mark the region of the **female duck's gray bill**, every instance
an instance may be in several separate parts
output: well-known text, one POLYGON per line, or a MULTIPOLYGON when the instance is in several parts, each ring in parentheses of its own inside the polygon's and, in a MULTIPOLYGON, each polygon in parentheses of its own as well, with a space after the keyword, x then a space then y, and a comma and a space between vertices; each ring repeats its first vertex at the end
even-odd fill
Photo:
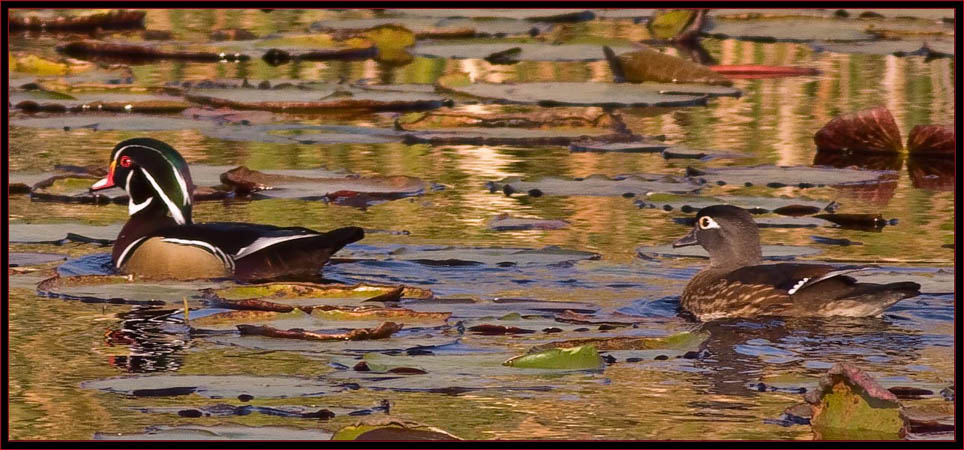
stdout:
POLYGON ((694 227, 688 234, 681 238, 675 241, 672 245, 673 248, 677 248, 682 247, 694 245, 699 244, 696 235, 696 228, 694 227))

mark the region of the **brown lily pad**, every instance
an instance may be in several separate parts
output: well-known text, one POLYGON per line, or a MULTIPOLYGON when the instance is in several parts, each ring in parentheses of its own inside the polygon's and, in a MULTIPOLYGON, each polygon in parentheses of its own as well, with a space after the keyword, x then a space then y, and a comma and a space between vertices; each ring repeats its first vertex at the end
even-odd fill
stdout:
POLYGON ((167 50, 150 46, 85 40, 72 42, 56 46, 57 51, 68 56, 81 59, 129 62, 134 63, 161 60, 179 60, 205 62, 232 61, 246 61, 250 59, 249 55, 238 53, 175 50, 167 50))
POLYGON ((402 421, 395 419, 382 419, 376 421, 372 421, 344 427, 335 432, 331 439, 341 441, 347 440, 358 441, 411 441, 434 440, 461 440, 457 437, 438 428, 430 427, 412 422, 402 421))
POLYGON ((957 148, 956 145, 955 135, 953 127, 946 125, 917 125, 911 131, 908 137, 907 146, 908 152, 913 156, 940 156, 953 157, 957 148))
POLYGON ((814 140, 818 150, 847 151, 886 152, 895 153, 900 151, 903 147, 899 130, 891 113, 885 106, 873 108, 839 116, 830 121, 814 135, 814 140))
POLYGON ((733 81, 701 65, 673 56, 661 53, 652 49, 646 48, 623 54, 615 58, 609 56, 614 53, 608 47, 604 47, 610 66, 619 66, 612 69, 614 73, 620 73, 625 81, 633 83, 653 82, 662 83, 685 83, 706 84, 724 86, 731 86, 733 81))
POLYGON ((11 15, 9 25, 11 31, 29 30, 58 31, 84 31, 100 29, 118 29, 143 28, 146 11, 120 10, 90 15, 47 17, 11 15))
POLYGON ((516 334, 528 334, 535 333, 535 330, 530 330, 512 326, 507 326, 488 324, 481 324, 467 328, 468 331, 482 335, 493 335, 516 334))
POLYGON ((327 341, 335 340, 340 341, 349 340, 353 341, 364 340, 384 339, 388 338, 397 331, 401 330, 403 325, 392 322, 385 322, 375 328, 362 328, 354 329, 347 333, 322 333, 307 331, 299 329, 282 330, 268 326, 238 325, 237 327, 241 335, 253 335, 278 338, 308 340, 327 341))
POLYGON ((336 202, 345 202, 348 198, 361 194, 367 195, 366 200, 375 201, 408 197, 422 194, 429 187, 427 183, 417 178, 405 176, 386 176, 327 178, 306 177, 295 175, 272 174, 248 169, 244 165, 221 174, 221 182, 231 187, 240 195, 255 195, 266 198, 287 198, 320 199, 336 202))
POLYGON ((832 213, 830 214, 818 214, 812 217, 820 219, 826 220, 838 225, 842 228, 871 231, 879 231, 889 223, 881 214, 846 214, 832 213))
POLYGON ((819 439, 897 439, 903 436, 906 425, 900 411, 900 405, 896 396, 881 386, 868 374, 852 364, 846 363, 836 363, 821 380, 818 387, 806 394, 805 399, 813 408, 812 426, 819 439))
POLYGON ((336 85, 317 86, 294 88, 257 89, 252 87, 200 89, 190 89, 185 94, 185 98, 192 102, 217 108, 225 107, 240 110, 260 110, 276 112, 301 113, 333 113, 343 111, 399 111, 428 110, 451 105, 451 101, 435 94, 404 92, 385 92, 342 88, 336 85))

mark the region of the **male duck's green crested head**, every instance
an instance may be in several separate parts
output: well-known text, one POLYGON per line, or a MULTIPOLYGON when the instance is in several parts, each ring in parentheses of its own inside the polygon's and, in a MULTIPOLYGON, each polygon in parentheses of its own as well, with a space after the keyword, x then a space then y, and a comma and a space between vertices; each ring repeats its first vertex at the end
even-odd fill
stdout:
POLYGON ((169 212, 178 225, 191 223, 193 185, 186 161, 177 151, 165 143, 151 138, 135 138, 121 142, 112 150, 108 175, 90 187, 91 192, 116 186, 125 189, 130 197, 129 208, 130 215, 162 211, 169 212))

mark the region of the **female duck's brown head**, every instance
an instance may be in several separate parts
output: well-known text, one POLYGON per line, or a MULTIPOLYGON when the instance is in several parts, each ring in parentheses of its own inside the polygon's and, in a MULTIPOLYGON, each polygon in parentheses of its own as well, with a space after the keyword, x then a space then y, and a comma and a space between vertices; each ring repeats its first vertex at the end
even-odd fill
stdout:
POLYGON ((699 244, 709 253, 712 268, 733 268, 760 264, 762 260, 759 234, 757 226, 749 212, 741 208, 727 205, 714 205, 700 210, 697 215, 693 230, 688 234, 673 243, 673 247, 681 247, 699 244))
POLYGON ((117 186, 123 188, 130 196, 129 211, 130 216, 152 213, 170 213, 171 217, 180 225, 191 223, 193 186, 187 164, 181 155, 171 147, 163 142, 149 138, 136 138, 123 141, 113 148, 107 176, 91 186, 90 190, 95 191, 117 186))

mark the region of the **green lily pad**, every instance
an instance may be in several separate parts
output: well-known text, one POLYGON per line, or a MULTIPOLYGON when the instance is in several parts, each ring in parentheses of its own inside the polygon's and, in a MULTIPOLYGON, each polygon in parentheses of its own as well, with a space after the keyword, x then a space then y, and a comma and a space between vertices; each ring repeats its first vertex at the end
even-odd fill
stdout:
POLYGON ((403 142, 410 144, 424 143, 435 145, 519 146, 523 147, 544 146, 565 146, 575 142, 591 139, 610 142, 634 139, 634 135, 615 133, 609 130, 597 128, 577 129, 534 129, 500 128, 461 127, 459 128, 443 128, 420 131, 406 132, 403 142))
POLYGON ((655 208, 667 211, 681 211, 685 213, 691 213, 708 206, 719 204, 728 204, 750 210, 754 213, 771 212, 783 208, 797 206, 804 206, 810 208, 816 208, 816 212, 823 211, 829 206, 827 202, 798 197, 791 198, 773 197, 729 196, 708 197, 691 195, 680 195, 658 193, 640 197, 635 204, 641 208, 655 208))
POLYGON ((506 361, 503 365, 519 368, 575 370, 600 369, 606 365, 593 345, 586 345, 581 347, 563 348, 555 348, 538 353, 528 354, 512 358, 506 361))
POLYGON ((549 29, 550 25, 533 23, 512 19, 475 20, 467 18, 454 19, 421 17, 397 17, 393 18, 353 19, 326 20, 312 23, 310 29, 324 32, 353 31, 360 31, 383 25, 399 25, 410 29, 418 38, 460 38, 476 36, 481 37, 499 35, 527 35, 534 30, 541 34, 549 29))
POLYGON ((753 186, 781 187, 790 186, 804 188, 815 187, 877 184, 895 180, 898 174, 893 171, 881 171, 840 168, 797 166, 778 166, 760 165, 748 167, 730 167, 700 170, 691 168, 687 170, 690 178, 702 180, 708 183, 753 186))
POLYGON ((120 113, 122 114, 94 114, 39 117, 29 117, 11 118, 9 122, 11 126, 15 126, 35 128, 66 129, 115 130, 126 131, 159 131, 201 129, 216 126, 210 122, 193 120, 185 118, 161 117, 153 115, 120 113))
POLYGON ((814 412, 810 423, 819 439, 899 439, 904 433, 905 424, 896 396, 882 387, 867 373, 848 363, 837 363, 821 380, 818 388, 808 393, 805 398, 813 406, 814 412))
POLYGON ((193 282, 159 281, 140 280, 128 275, 81 275, 77 276, 56 276, 43 281, 37 287, 37 293, 42 296, 98 303, 136 304, 159 305, 169 304, 181 306, 185 298, 194 302, 201 298, 201 289, 219 286, 222 282, 209 282, 203 283, 193 282))
POLYGON ((537 353, 552 349, 591 346, 601 351, 638 350, 672 350, 683 351, 696 349, 710 336, 706 332, 682 332, 663 337, 627 337, 629 336, 579 339, 554 342, 537 346, 530 349, 529 353, 537 353))
POLYGON ((954 41, 949 39, 926 39, 916 38, 914 39, 865 41, 849 42, 829 42, 817 41, 810 44, 815 50, 837 53, 908 56, 916 55, 928 57, 954 57, 954 41))
MULTIPOLYGON (((400 286, 373 285, 369 284, 343 285, 325 285, 313 283, 290 283, 281 282, 252 285, 236 285, 216 289, 206 290, 205 294, 214 299, 237 300, 256 298, 290 306, 313 306, 343 304, 356 304, 360 301, 377 298, 396 291, 400 286)), ((425 289, 410 287, 403 287, 400 297, 412 299, 427 299, 433 296, 432 292, 425 289)))
POLYGON ((395 9, 385 10, 386 13, 402 17, 410 16, 419 17, 446 18, 466 18, 485 19, 492 18, 515 19, 522 19, 530 21, 557 21, 563 18, 572 17, 572 21, 591 20, 594 16, 591 12, 585 9, 518 9, 514 8, 506 9, 491 8, 485 9, 457 8, 451 9, 439 8, 437 9, 395 9))
MULTIPOLYGON (((614 73, 621 74, 622 78, 632 83, 652 82, 678 84, 688 83, 724 86, 732 86, 732 81, 702 65, 675 56, 664 54, 649 48, 645 48, 622 54, 608 62, 612 65, 617 63, 619 67, 614 69, 614 73)), ((740 91, 732 89, 723 91, 717 90, 710 92, 735 92, 730 95, 739 95, 740 91)))
POLYGON ((259 398, 317 397, 345 389, 319 378, 307 378, 291 376, 208 375, 185 375, 155 374, 137 376, 117 377, 88 381, 81 383, 82 388, 102 391, 110 393, 144 397, 162 397, 186 395, 197 395, 209 398, 236 398, 243 393, 259 398))

